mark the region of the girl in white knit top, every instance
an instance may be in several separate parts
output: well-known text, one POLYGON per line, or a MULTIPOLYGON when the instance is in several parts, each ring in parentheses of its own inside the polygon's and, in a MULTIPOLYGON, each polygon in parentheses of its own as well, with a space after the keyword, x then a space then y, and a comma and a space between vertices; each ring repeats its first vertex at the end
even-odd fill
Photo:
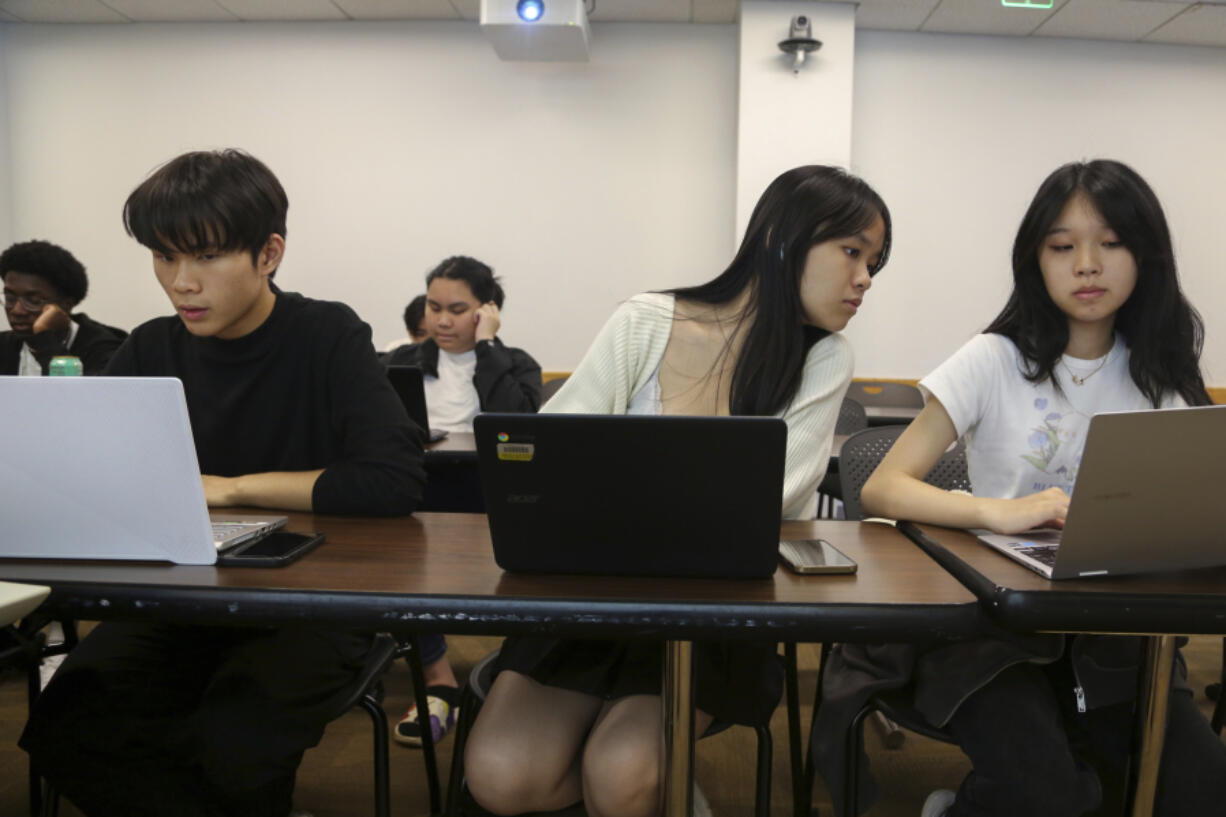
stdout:
MULTIPOLYGON (((848 342, 837 334, 857 312, 876 272, 885 264, 890 244, 890 217, 884 202, 865 182, 834 167, 810 166, 792 169, 774 180, 757 203, 738 254, 723 273, 704 285, 633 297, 614 314, 568 382, 542 410, 559 412, 780 416, 789 426, 782 517, 812 516, 817 486, 824 473, 839 407, 851 377, 852 357, 848 342)), ((505 815, 560 809, 582 799, 590 817, 651 817, 661 810, 661 649, 658 642, 580 641, 512 637, 506 641, 499 658, 499 672, 471 733, 464 762, 469 789, 482 808, 505 815)), ((711 643, 695 645, 695 733, 701 735, 714 720, 754 724, 768 719, 782 688, 773 645, 711 643)))

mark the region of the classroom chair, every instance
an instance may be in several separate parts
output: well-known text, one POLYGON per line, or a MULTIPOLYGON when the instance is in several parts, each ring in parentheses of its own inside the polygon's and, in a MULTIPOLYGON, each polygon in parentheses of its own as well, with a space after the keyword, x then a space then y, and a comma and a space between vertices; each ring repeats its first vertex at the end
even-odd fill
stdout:
MULTIPOLYGON (((869 427, 864 405, 850 397, 845 397, 842 402, 835 428, 835 435, 850 435, 869 427)), ((826 474, 818 488, 817 518, 834 518, 835 500, 841 500, 841 486, 837 469, 828 465, 826 474)))
MULTIPOLYGON (((842 497, 844 504, 845 518, 851 520, 864 518, 863 511, 860 501, 860 490, 905 428, 905 424, 869 428, 856 433, 845 442, 840 453, 840 474, 842 497)), ((947 490, 961 490, 969 492, 971 488, 967 465, 964 443, 960 440, 943 454, 924 481, 947 490)))
MULTIPOLYGON (((499 651, 495 650, 481 659, 473 668, 462 691, 459 705, 460 713, 456 729, 446 801, 445 817, 461 817, 460 802, 464 790, 463 761, 467 737, 480 707, 487 695, 494 678, 494 667, 499 651)), ((771 768, 773 757, 773 744, 768 723, 754 726, 757 737, 757 771, 755 801, 755 817, 770 817, 771 768)), ((713 723, 702 737, 708 737, 728 728, 731 724, 713 723)), ((573 809, 567 809, 563 813, 570 815, 573 809)), ((582 810, 576 810, 576 814, 583 814, 582 810)))
MULTIPOLYGON (((386 714, 382 707, 382 677, 395 659, 407 652, 419 708, 426 712, 424 673, 416 651, 416 637, 412 636, 399 642, 389 634, 377 634, 358 675, 348 689, 338 695, 335 710, 330 720, 335 720, 354 708, 361 708, 370 716, 373 728, 374 810, 376 817, 390 817, 389 735, 386 714)), ((431 816, 440 814, 440 787, 432 739, 428 733, 423 736, 423 742, 431 816)), ((31 799, 32 813, 48 817, 57 817, 59 795, 50 785, 46 785, 41 798, 41 811, 31 799)))
MULTIPOLYGON (((874 712, 881 712, 891 726, 899 725, 912 732, 947 743, 957 743, 946 730, 931 726, 914 707, 911 687, 875 693, 854 717, 843 739, 847 761, 843 817, 855 817, 860 811, 858 801, 860 766, 859 759, 862 753, 864 721, 874 712)), ((840 470, 845 516, 848 520, 864 519, 860 496, 863 486, 906 426, 897 425, 872 428, 856 433, 846 441, 840 454, 840 470)), ((971 490, 964 444, 960 440, 943 454, 924 481, 947 490, 971 490)), ((822 680, 831 646, 823 643, 818 686, 814 704, 810 734, 816 722, 822 694, 822 680)), ((804 783, 806 802, 811 802, 815 770, 811 750, 805 764, 804 783)))

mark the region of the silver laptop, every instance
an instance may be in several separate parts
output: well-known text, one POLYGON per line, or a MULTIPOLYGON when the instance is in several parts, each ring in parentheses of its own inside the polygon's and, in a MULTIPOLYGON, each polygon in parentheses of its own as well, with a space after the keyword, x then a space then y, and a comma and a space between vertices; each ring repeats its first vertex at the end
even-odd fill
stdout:
POLYGON ((1226 564, 1226 405, 1100 414, 1092 417, 1064 530, 1041 529, 1009 536, 974 530, 980 541, 1050 579, 1061 579, 1185 569, 1226 564))
POLYGON ((0 557, 161 560, 184 564, 213 564, 219 552, 285 525, 285 516, 221 516, 211 521, 205 501, 182 385, 175 378, 0 377, 0 405, 4 405, 5 421, 0 426, 0 557))

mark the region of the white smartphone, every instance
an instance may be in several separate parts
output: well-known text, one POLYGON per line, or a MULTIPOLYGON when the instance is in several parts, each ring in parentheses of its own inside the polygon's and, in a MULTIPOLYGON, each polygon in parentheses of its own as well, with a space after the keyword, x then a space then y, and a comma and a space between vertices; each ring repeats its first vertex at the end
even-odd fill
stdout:
POLYGON ((802 574, 840 573, 847 574, 856 572, 857 567, 856 563, 824 539, 808 539, 804 540, 781 540, 779 547, 780 556, 794 572, 802 574))

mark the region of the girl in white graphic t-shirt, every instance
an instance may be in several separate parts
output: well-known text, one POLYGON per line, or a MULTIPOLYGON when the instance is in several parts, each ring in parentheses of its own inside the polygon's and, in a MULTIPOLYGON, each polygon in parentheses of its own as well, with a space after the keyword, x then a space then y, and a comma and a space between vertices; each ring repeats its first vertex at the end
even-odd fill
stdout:
MULTIPOLYGON (((1062 166, 1044 181, 1023 219, 1013 247, 1014 291, 996 320, 920 383, 927 404, 862 489, 866 514, 1006 533, 1064 523, 1090 417, 1100 412, 1210 403, 1198 364, 1203 333, 1201 320, 1180 291, 1168 227, 1155 193, 1135 171, 1119 162, 1099 160, 1062 166), (944 491, 921 481, 948 446, 961 437, 966 440, 973 495, 944 491)), ((916 701, 926 703, 925 716, 953 732, 974 765, 958 792, 933 792, 923 815, 1082 815, 1117 796, 1128 744, 1138 639, 1037 636, 1015 643, 986 638, 915 652, 915 679, 938 667, 939 694, 917 687, 916 701)), ((1226 800, 1226 747, 1210 729, 1186 690, 1172 694, 1157 815, 1214 814, 1226 800)), ((845 668, 871 662, 871 648, 845 647, 831 664, 830 697, 854 696, 845 668)))

